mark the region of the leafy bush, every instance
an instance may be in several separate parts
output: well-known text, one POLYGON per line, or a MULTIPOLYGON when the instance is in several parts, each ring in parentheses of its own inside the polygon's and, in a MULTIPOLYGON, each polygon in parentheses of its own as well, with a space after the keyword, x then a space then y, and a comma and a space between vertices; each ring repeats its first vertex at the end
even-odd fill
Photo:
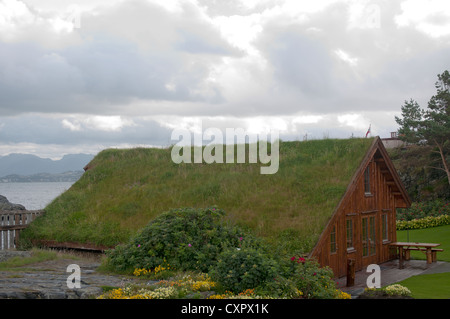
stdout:
POLYGON ((446 225, 450 224, 450 215, 443 215, 435 217, 431 216, 430 216, 419 219, 415 219, 407 221, 398 221, 396 222, 396 226, 397 230, 418 229, 428 228, 446 225))
POLYGON ((223 251, 219 256, 217 263, 211 270, 211 277, 220 284, 223 289, 233 292, 239 292, 260 286, 273 279, 276 273, 277 263, 265 253, 258 249, 245 247, 241 249, 231 248, 223 251))
POLYGON ((322 267, 313 259, 306 259, 302 257, 292 257, 290 261, 290 273, 289 277, 294 283, 297 289, 302 292, 303 298, 314 299, 329 299, 336 298, 336 284, 333 278, 333 273, 330 267, 322 267))
MULTIPOLYGON (((243 291, 253 290, 252 297, 267 296, 278 298, 339 298, 330 268, 321 268, 317 261, 298 257, 287 258, 270 250, 266 242, 224 222, 224 211, 212 207, 207 209, 184 208, 176 209, 163 213, 152 221, 127 243, 107 252, 109 267, 116 271, 133 273, 137 276, 147 276, 154 279, 168 278, 167 271, 172 276, 177 272, 190 271, 206 273, 214 280, 215 291, 241 295, 243 291)), ((116 295, 109 297, 126 298, 164 298, 163 291, 151 292, 133 289, 132 291, 119 290, 115 291, 116 295)), ((170 299, 175 297, 170 293, 170 299)))
POLYGON ((160 215, 148 224, 143 230, 130 240, 128 244, 117 246, 114 250, 108 251, 108 263, 114 270, 131 272, 135 269, 152 269, 166 262, 170 264, 172 269, 181 270, 192 270, 207 272, 216 261, 219 254, 228 247, 238 247, 244 242, 250 245, 256 242, 255 238, 248 234, 244 234, 238 227, 228 225, 223 221, 224 211, 216 208, 212 207, 204 209, 186 208, 174 209, 160 215))

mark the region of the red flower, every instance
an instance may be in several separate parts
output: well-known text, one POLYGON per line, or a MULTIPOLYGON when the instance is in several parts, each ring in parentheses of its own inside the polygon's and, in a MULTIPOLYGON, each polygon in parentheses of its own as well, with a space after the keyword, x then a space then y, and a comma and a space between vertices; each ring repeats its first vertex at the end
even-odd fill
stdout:
POLYGON ((301 257, 300 256, 297 262, 299 263, 303 263, 301 264, 305 263, 305 259, 301 257))
POLYGON ((291 261, 294 261, 295 260, 295 256, 294 255, 291 259, 291 261))

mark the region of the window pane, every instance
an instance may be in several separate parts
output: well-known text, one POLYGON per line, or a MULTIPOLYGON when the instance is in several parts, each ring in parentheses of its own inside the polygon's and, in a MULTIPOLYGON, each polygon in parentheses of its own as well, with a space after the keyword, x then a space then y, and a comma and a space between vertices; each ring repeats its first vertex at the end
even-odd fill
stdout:
POLYGON ((363 256, 368 256, 368 222, 367 218, 362 218, 362 240, 363 256))
POLYGON ((382 232, 383 240, 388 240, 388 216, 387 214, 383 214, 382 217, 382 232))
POLYGON ((347 249, 352 248, 353 248, 353 223, 352 219, 347 219, 346 224, 347 232, 347 249))
POLYGON ((375 217, 370 217, 369 221, 370 235, 369 244, 370 242, 370 255, 374 255, 376 252, 376 247, 375 228, 375 217))

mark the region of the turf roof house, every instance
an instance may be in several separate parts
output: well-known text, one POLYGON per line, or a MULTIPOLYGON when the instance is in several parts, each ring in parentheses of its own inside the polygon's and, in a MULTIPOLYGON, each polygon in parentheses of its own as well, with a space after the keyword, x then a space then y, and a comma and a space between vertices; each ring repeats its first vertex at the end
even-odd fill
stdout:
POLYGON ((360 270, 370 264, 378 264, 396 258, 395 251, 391 250, 388 244, 396 240, 396 209, 409 207, 411 203, 408 195, 380 138, 376 137, 355 173, 345 192, 322 233, 317 243, 311 252, 309 256, 317 258, 321 265, 326 265, 331 267, 337 277, 346 275, 348 260, 352 259, 355 263, 356 270, 360 270))
POLYGON ((321 265, 331 267, 336 277, 346 275, 347 261, 352 258, 355 262, 355 269, 359 270, 370 264, 384 262, 396 257, 389 248, 389 243, 396 241, 396 208, 410 207, 410 200, 380 138, 333 139, 280 142, 279 155, 279 170, 274 174, 260 174, 260 164, 244 163, 176 164, 171 161, 171 149, 141 148, 122 150, 103 150, 86 167, 86 172, 79 181, 46 208, 47 213, 26 230, 30 239, 68 241, 110 246, 127 241, 127 236, 142 228, 151 220, 163 212, 176 207, 208 207, 214 204, 226 212, 229 219, 254 229, 257 235, 274 238, 281 252, 286 253, 293 249, 318 259, 321 265), (95 228, 90 220, 99 220, 95 228), (98 202, 98 198, 109 199, 98 202))

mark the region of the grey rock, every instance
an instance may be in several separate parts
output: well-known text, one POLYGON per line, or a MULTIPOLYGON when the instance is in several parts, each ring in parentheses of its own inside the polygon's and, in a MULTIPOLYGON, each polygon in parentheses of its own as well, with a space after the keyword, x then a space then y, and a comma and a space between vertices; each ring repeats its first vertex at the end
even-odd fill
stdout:
MULTIPOLYGON (((98 263, 89 261, 64 259, 44 262, 21 268, 14 269, 13 271, 0 271, 0 299, 94 299, 102 294, 104 286, 121 287, 128 283, 135 282, 137 279, 121 276, 117 276, 98 273, 96 269, 99 265, 98 263), (79 264, 81 271, 81 288, 69 288, 67 285, 67 279, 71 272, 67 272, 67 266, 74 263, 79 264)), ((25 252, 13 251, 9 252, 3 251, 0 255, 8 253, 17 255, 25 252)))
POLYGON ((18 204, 10 203, 6 197, 2 195, 0 195, 0 210, 25 210, 25 207, 22 205, 18 204))
POLYGON ((0 262, 3 262, 11 258, 16 257, 29 257, 31 256, 31 252, 29 251, 23 251, 5 250, 0 250, 0 262))

